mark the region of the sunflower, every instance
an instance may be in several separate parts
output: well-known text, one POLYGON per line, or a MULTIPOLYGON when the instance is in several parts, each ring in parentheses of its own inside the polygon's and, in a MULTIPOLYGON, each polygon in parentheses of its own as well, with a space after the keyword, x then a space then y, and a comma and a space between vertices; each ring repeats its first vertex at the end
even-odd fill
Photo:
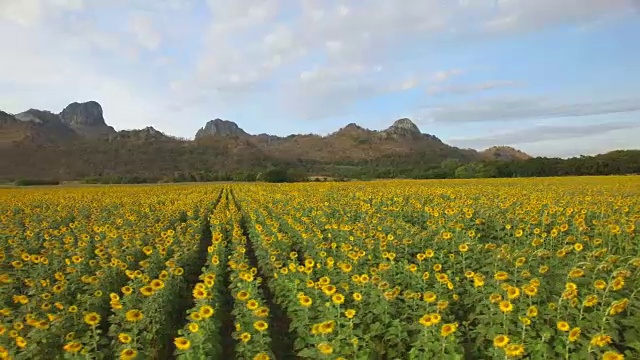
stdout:
POLYGON ((22 349, 23 348, 27 346, 27 342, 23 337, 19 336, 18 335, 15 339, 16 346, 17 346, 22 349))
POLYGON ((586 307, 591 307, 595 306, 598 302, 598 296, 596 295, 588 295, 583 302, 583 306, 586 307))
POLYGON ((575 327, 569 332, 568 339, 570 342, 574 342, 577 341, 580 336, 581 332, 581 330, 579 327, 575 327))
POLYGON ((249 292, 245 290, 241 290, 236 294, 236 298, 241 301, 246 301, 249 297, 250 296, 249 292))
POLYGON ((513 309, 513 305, 510 301, 504 300, 502 301, 500 301, 499 306, 500 310, 504 313, 508 313, 512 311, 513 309))
POLYGON ((133 291, 132 287, 130 286, 125 286, 121 288, 122 293, 125 295, 130 295, 133 291))
POLYGON ((130 343, 132 340, 131 336, 125 333, 121 333, 118 335, 118 339, 121 343, 126 344, 130 343))
POLYGON ((449 306, 449 302, 448 301, 440 300, 442 301, 438 301, 436 307, 437 305, 437 309, 441 311, 445 310, 449 306))
POLYGON ((337 305, 344 303, 344 297, 343 295, 338 293, 339 294, 334 294, 332 297, 332 302, 337 305))
POLYGON ((494 338, 493 343, 494 347, 499 348, 504 348, 508 344, 510 340, 508 336, 504 335, 499 335, 494 338))
POLYGON ((355 310, 351 309, 347 309, 345 312, 345 316, 350 319, 351 319, 355 316, 356 312, 355 310))
POLYGON ((602 360, 624 360, 624 355, 613 351, 608 351, 604 353, 602 357, 602 360))
POLYGON ((246 307, 250 310, 255 310, 259 305, 257 301, 252 299, 248 301, 247 302, 246 307))
POLYGON ((534 304, 527 309, 527 316, 531 318, 536 317, 538 314, 538 310, 536 306, 534 304))
POLYGON ((267 330, 268 326, 268 325, 265 321, 261 320, 259 320, 255 322, 254 321, 253 325, 255 329, 261 332, 267 330))
POLYGON ((188 328, 191 333, 195 333, 198 332, 199 328, 199 325, 196 323, 192 323, 194 322, 190 323, 189 322, 188 328))
POLYGON ((263 318, 268 316, 269 312, 269 309, 266 307, 261 307, 253 311, 253 314, 257 317, 263 318))
POLYGON ((317 331, 322 334, 327 334, 332 333, 335 327, 335 321, 333 320, 329 320, 319 324, 317 331))
POLYGON ((63 350, 70 353, 75 353, 79 352, 82 348, 82 344, 79 342, 68 342, 63 348, 63 350))
POLYGON ((563 332, 566 332, 570 330, 570 328, 569 324, 565 321, 558 321, 556 325, 557 325, 557 329, 563 332))
POLYGON ((91 313, 87 313, 84 317, 84 322, 91 326, 95 326, 99 323, 101 319, 100 315, 95 312, 89 312, 91 313))
POLYGON ((324 342, 319 344, 318 343, 317 347, 320 352, 325 355, 332 354, 333 352, 333 347, 328 343, 324 342))
POLYGON ((490 295, 489 299, 491 303, 496 303, 501 301, 502 299, 502 295, 495 293, 494 293, 490 295))
POLYGON ((603 347, 611 343, 612 341, 611 337, 608 335, 600 333, 593 336, 590 341, 590 345, 592 346, 603 347))
POLYGON ((572 278, 578 278, 584 276, 584 272, 583 270, 578 268, 573 268, 575 269, 570 270, 568 274, 569 277, 572 278))
POLYGON ((353 299, 356 301, 361 301, 362 299, 362 294, 361 294, 357 292, 353 294, 353 299))
POLYGON ((141 321, 144 317, 143 313, 140 310, 134 309, 127 311, 125 315, 126 320, 130 322, 136 322, 141 321))
POLYGON ((335 286, 328 284, 330 285, 325 285, 322 287, 322 291, 323 291, 325 295, 330 296, 334 294, 336 290, 337 290, 335 286))
POLYGON ((140 288, 140 293, 144 296, 150 296, 152 295, 154 291, 153 287, 149 286, 142 286, 144 287, 140 288))
POLYGON ((307 296, 302 296, 299 300, 300 304, 305 307, 309 307, 311 306, 313 302, 311 298, 307 296))
POLYGON ((611 284, 611 288, 615 291, 617 291, 623 288, 625 284, 624 278, 620 277, 616 277, 612 282, 611 284))
POLYGON ((494 274, 494 279, 498 281, 504 281, 508 279, 509 277, 508 273, 507 273, 503 271, 499 271, 494 274))
POLYGON ((457 330, 458 324, 456 323, 447 323, 449 324, 444 324, 441 328, 441 336, 444 337, 450 336, 452 334, 457 330))
POLYGON ((155 290, 163 289, 164 287, 165 286, 163 281, 159 279, 155 279, 150 282, 150 286, 155 290))
POLYGON ((189 349, 191 344, 189 340, 183 337, 177 337, 179 338, 175 338, 174 343, 177 349, 182 350, 187 350, 189 349))
MULTIPOLYGON (((203 289, 194 288, 192 292, 195 299, 205 299, 208 295, 208 294, 207 290, 203 289)), ((248 298, 248 295, 247 296, 248 298)))
POLYGON ((245 332, 240 335, 240 339, 243 343, 247 343, 251 338, 251 334, 247 332, 245 332))
POLYGON ((204 306, 201 306, 198 312, 201 316, 201 317, 205 319, 209 318, 214 315, 214 310, 211 306, 207 305, 202 305, 204 306))
POLYGON ((612 316, 616 315, 625 311, 629 303, 629 300, 625 298, 625 299, 620 300, 616 301, 612 304, 611 308, 609 311, 609 315, 612 316))
POLYGON ((509 357, 519 357, 523 355, 525 350, 524 345, 520 344, 511 344, 505 347, 505 354, 509 357))
POLYGON ((270 356, 262 351, 254 356, 253 360, 270 360, 270 356))
POLYGON ((134 359, 137 357, 138 353, 135 349, 128 348, 123 350, 122 351, 120 354, 120 359, 123 360, 129 360, 134 359))
POLYGON ((594 282, 594 287, 599 290, 604 290, 607 286, 607 285, 606 281, 599 279, 594 282))
POLYGON ((523 287, 523 291, 527 296, 532 297, 536 295, 538 291, 538 289, 536 286, 532 285, 527 285, 523 287))
POLYGON ((509 288, 507 291, 507 297, 512 300, 515 299, 517 299, 520 295, 520 289, 517 287, 509 287, 509 288))
POLYGON ((436 301, 437 300, 437 296, 434 292, 428 291, 423 294, 423 300, 428 303, 432 303, 436 301))

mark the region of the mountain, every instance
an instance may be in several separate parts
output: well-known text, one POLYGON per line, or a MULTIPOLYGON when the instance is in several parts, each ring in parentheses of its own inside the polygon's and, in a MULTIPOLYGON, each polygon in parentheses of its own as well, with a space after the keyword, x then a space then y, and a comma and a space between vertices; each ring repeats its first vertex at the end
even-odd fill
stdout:
POLYGON ((141 141, 143 142, 148 141, 166 141, 175 140, 174 138, 167 135, 161 132, 150 126, 143 129, 125 130, 120 131, 113 137, 118 140, 141 141))
POLYGON ((114 128, 106 124, 103 115, 103 111, 101 105, 95 101, 87 101, 89 102, 79 103, 75 102, 70 104, 58 115, 64 123, 80 135, 94 137, 103 137, 117 134, 114 128))
POLYGON ((531 156, 523 152, 512 147, 506 146, 495 146, 480 152, 480 155, 484 158, 488 160, 513 161, 511 160, 526 160, 532 158, 531 156))
POLYGON ((280 166, 303 169, 310 173, 341 173, 354 176, 371 172, 392 177, 399 172, 411 174, 423 173, 425 169, 436 168, 446 160, 456 160, 462 164, 476 161, 522 159, 528 156, 512 148, 499 147, 481 152, 449 146, 433 135, 422 133, 416 124, 406 118, 396 120, 387 129, 371 130, 352 123, 326 136, 311 134, 288 135, 284 137, 265 134, 251 135, 231 121, 218 119, 208 121, 195 135, 195 140, 180 140, 149 127, 139 130, 125 130, 117 132, 105 122, 101 105, 94 101, 68 104, 59 114, 32 109, 16 115, 0 112, 0 178, 45 178, 74 179, 96 176, 131 176, 173 177, 179 173, 250 173, 263 171, 274 166, 280 166))
POLYGON ((76 140, 78 137, 76 133, 65 125, 57 115, 50 112, 33 109, 14 115, 2 112, 1 116, 5 120, 0 122, 0 146, 9 146, 14 143, 19 142, 29 142, 37 144, 43 144, 63 142, 76 140))
POLYGON ((29 142, 42 145, 54 143, 76 141, 82 138, 107 138, 116 134, 115 130, 105 122, 101 105, 93 100, 85 103, 74 102, 66 107, 58 114, 49 111, 34 109, 30 109, 14 115, 2 112, 4 121, 0 123, 0 146, 9 146, 16 142, 29 142))
POLYGON ((205 126, 198 131, 195 136, 196 140, 204 137, 211 136, 247 136, 248 134, 243 130, 235 123, 227 120, 222 120, 217 118, 217 119, 207 122, 205 126))

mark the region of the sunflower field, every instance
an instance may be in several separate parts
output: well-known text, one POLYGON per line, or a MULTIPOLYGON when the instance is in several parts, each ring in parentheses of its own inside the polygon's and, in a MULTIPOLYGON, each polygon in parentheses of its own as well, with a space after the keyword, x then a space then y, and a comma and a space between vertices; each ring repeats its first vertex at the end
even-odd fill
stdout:
POLYGON ((482 359, 640 359, 640 176, 575 178, 393 181, 334 183, 266 184, 235 183, 231 184, 81 187, 69 188, 0 189, 0 359, 482 359))

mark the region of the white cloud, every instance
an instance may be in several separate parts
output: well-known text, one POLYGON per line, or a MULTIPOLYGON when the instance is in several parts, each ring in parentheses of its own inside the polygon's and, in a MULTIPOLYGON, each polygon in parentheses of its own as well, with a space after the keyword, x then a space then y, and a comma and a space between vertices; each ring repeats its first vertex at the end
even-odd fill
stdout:
MULTIPOLYGON (((274 118, 285 112, 289 117, 312 119, 346 113, 363 100, 392 93, 427 88, 432 95, 462 94, 515 86, 510 81, 488 81, 473 71, 467 61, 444 66, 436 61, 440 40, 479 39, 488 36, 535 30, 562 24, 584 26, 634 9, 631 0, 413 0, 394 1, 382 0, 208 0, 204 2, 193 0, 0 0, 0 42, 12 45, 9 54, 0 57, 1 106, 48 106, 55 110, 87 93, 107 99, 101 101, 114 125, 126 124, 132 117, 119 109, 140 108, 154 115, 135 114, 135 119, 168 122, 172 115, 157 116, 156 108, 173 112, 184 111, 193 116, 211 111, 261 112, 274 118), (463 78, 475 78, 469 83, 456 83, 463 78), (139 107, 130 99, 141 98, 139 107), (16 93, 23 94, 19 102, 16 93)), ((485 120, 489 118, 508 120, 524 117, 616 111, 622 104, 588 104, 580 101, 573 107, 537 101, 522 103, 474 104, 452 105, 432 113, 438 121, 485 120), (514 107, 519 110, 504 110, 499 107, 514 107)), ((176 126, 180 135, 188 135, 188 126, 176 126)), ((205 119, 194 119, 193 129, 197 129, 205 119)))
POLYGON ((162 39, 160 33, 155 30, 152 19, 147 16, 139 14, 133 14, 129 20, 129 28, 130 30, 136 38, 137 42, 149 50, 155 50, 160 44, 162 39))
POLYGON ((432 85, 428 88, 427 93, 433 96, 448 94, 452 94, 461 95, 486 91, 496 89, 512 88, 522 85, 517 82, 508 80, 496 80, 481 83, 465 84, 432 85))
POLYGON ((540 125, 531 127, 527 127, 516 130, 499 132, 497 133, 465 138, 452 138, 448 140, 454 144, 461 147, 484 148, 495 145, 512 145, 533 144, 544 142, 588 137, 596 135, 604 135, 613 131, 626 130, 630 130, 636 133, 640 130, 640 122, 624 122, 620 121, 580 125, 540 125))
POLYGON ((29 27, 40 23, 44 18, 46 14, 46 3, 41 0, 25 0, 21 1, 9 0, 0 0, 0 19, 3 19, 15 22, 25 27, 29 27))
POLYGON ((455 76, 457 76, 461 75, 465 73, 465 70, 459 69, 450 69, 452 70, 447 70, 439 71, 433 74, 433 80, 437 82, 442 82, 446 81, 455 76))
POLYGON ((596 20, 612 13, 634 11, 634 0, 560 0, 556 1, 550 0, 497 0, 494 17, 485 22, 486 29, 492 31, 518 31, 535 29, 550 25, 565 24, 579 24, 596 20))
POLYGON ((433 122, 450 123, 479 122, 512 121, 540 118, 550 118, 573 117, 633 112, 640 111, 640 98, 610 99, 601 99, 596 101, 582 102, 576 102, 552 100, 541 98, 523 97, 525 98, 494 98, 451 105, 432 109, 427 109, 433 122))

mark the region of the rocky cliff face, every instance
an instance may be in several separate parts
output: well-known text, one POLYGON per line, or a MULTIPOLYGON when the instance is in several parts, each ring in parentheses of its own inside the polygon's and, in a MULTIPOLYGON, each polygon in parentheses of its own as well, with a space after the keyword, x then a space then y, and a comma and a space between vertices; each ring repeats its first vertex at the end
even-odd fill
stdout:
POLYGON ((403 118, 398 120, 397 120, 388 128, 383 132, 394 137, 410 137, 414 138, 423 135, 417 125, 407 118, 403 118))
POLYGON ((7 113, 3 111, 0 111, 0 125, 6 125, 13 124, 17 123, 18 120, 11 114, 7 113))
POLYGON ((21 141, 27 141, 37 143, 62 143, 77 139, 77 134, 65 124, 62 121, 58 115, 47 111, 31 109, 13 116, 3 112, 0 116, 0 135, 0 143, 9 143, 21 141))
POLYGON ((205 137, 212 136, 221 136, 225 137, 230 136, 248 136, 248 134, 243 130, 235 123, 231 121, 223 120, 219 119, 215 119, 210 121, 202 128, 196 133, 195 138, 198 139, 205 137))
POLYGON ((115 130, 106 124, 103 115, 103 111, 101 105, 94 101, 90 101, 82 103, 75 102, 68 105, 59 115, 63 122, 81 135, 94 137, 97 136, 104 136, 115 135, 115 130))
POLYGON ((172 140, 172 138, 157 130, 153 127, 149 126, 143 129, 129 130, 123 130, 118 132, 115 138, 123 140, 151 141, 164 140, 172 140))
POLYGON ((21 121, 27 122, 31 122, 39 124, 58 124, 63 125, 61 118, 58 115, 48 111, 39 110, 35 109, 30 109, 26 111, 15 115, 15 118, 21 121))

